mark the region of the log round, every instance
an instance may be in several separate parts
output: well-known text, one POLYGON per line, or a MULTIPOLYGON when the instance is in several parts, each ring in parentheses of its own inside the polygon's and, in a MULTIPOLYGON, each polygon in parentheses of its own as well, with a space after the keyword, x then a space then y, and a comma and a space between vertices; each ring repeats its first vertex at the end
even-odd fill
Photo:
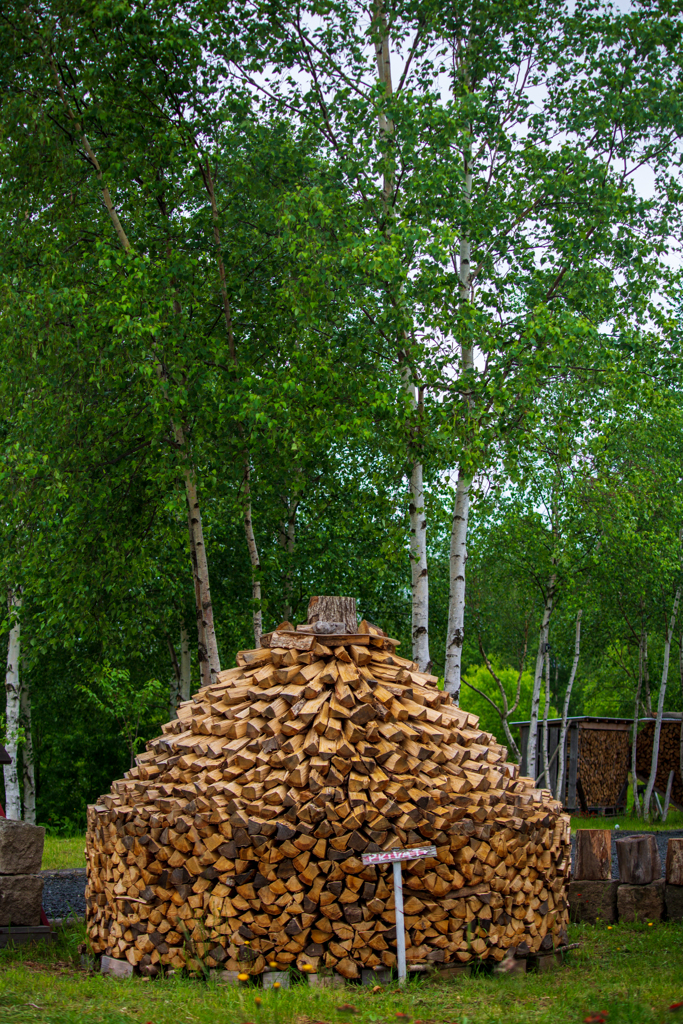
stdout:
POLYGON ((669 838, 667 846, 666 867, 666 882, 670 885, 683 886, 683 838, 669 838))
POLYGON ((262 648, 237 654, 237 667, 221 673, 215 685, 200 690, 137 759, 137 765, 87 812, 87 927, 94 951, 142 967, 220 967, 260 974, 268 963, 331 968, 351 979, 362 969, 396 964, 396 939, 391 866, 362 866, 362 853, 431 843, 438 856, 403 864, 407 963, 465 963, 475 958, 501 960, 508 949, 550 950, 566 941, 566 887, 570 868, 569 819, 547 791, 538 790, 506 760, 507 750, 436 687, 437 679, 396 654, 397 643, 364 621, 355 635, 325 636, 289 631, 265 635, 262 648))
POLYGON ((659 880, 662 876, 661 865, 656 839, 653 835, 647 835, 628 837, 617 839, 616 846, 620 880, 622 884, 637 885, 647 885, 659 880))

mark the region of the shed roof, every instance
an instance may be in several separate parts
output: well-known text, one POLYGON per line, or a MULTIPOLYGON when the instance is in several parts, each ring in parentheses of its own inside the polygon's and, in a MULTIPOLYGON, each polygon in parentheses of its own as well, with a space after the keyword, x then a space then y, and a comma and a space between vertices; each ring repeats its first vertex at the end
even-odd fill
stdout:
MULTIPOLYGON (((603 716, 569 716, 566 722, 615 723, 624 723, 632 724, 634 718, 622 718, 603 716)), ((672 712, 668 713, 664 712, 663 720, 668 721, 680 721, 681 717, 680 713, 672 712)), ((521 726, 530 725, 530 720, 524 720, 508 723, 512 726, 521 726)), ((562 719, 560 718, 548 718, 548 725, 562 725, 562 719)), ((640 723, 655 721, 654 717, 646 716, 639 719, 640 723)), ((542 727, 543 719, 540 717, 537 724, 542 727)))

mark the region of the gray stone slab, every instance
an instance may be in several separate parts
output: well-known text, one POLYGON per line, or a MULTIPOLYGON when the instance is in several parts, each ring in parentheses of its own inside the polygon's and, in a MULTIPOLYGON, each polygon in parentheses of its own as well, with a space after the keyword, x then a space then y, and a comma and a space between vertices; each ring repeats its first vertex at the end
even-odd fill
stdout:
POLYGON ((665 901, 666 915, 669 920, 679 922, 683 921, 683 886, 666 884, 665 889, 665 901))
POLYGON ((265 989, 273 988, 277 983, 281 989, 290 988, 290 974, 285 971, 264 971, 262 975, 263 987, 265 989))
POLYGON ((642 922, 659 920, 663 917, 665 888, 664 879, 645 885, 619 885, 617 896, 617 901, 619 920, 623 922, 630 923, 637 920, 642 922))
POLYGON ((365 968, 361 970, 361 980, 362 984, 367 986, 384 985, 389 984, 391 980, 391 973, 388 968, 372 969, 365 968))
POLYGON ((41 901, 43 886, 43 880, 40 875, 29 874, 27 875, 8 875, 0 876, 0 927, 12 926, 36 926, 41 924, 41 901))
POLYGON ((109 956, 102 956, 101 961, 101 974, 122 978, 128 978, 133 976, 133 966, 126 960, 117 959, 109 956))
POLYGON ((307 975, 309 986, 316 988, 321 988, 340 989, 345 987, 345 980, 340 974, 324 974, 312 973, 307 975))
POLYGON ((45 834, 45 827, 32 825, 22 821, 0 818, 0 875, 26 875, 38 873, 41 868, 45 834))
POLYGON ((16 945, 23 945, 35 942, 51 942, 54 938, 51 928, 44 925, 37 925, 28 927, 4 927, 0 928, 0 948, 3 948, 12 943, 16 945))
POLYGON ((615 880, 607 881, 570 881, 568 888, 568 898, 570 918, 573 921, 594 924, 599 920, 609 924, 614 923, 617 919, 617 891, 620 884, 615 880))

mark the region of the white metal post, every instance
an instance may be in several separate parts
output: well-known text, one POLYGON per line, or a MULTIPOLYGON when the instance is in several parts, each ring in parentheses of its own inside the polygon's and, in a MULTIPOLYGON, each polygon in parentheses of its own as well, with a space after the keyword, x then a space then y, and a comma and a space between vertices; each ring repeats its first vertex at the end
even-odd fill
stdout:
POLYGON ((407 975, 406 966, 405 928, 404 919, 402 883, 402 871, 401 862, 397 860, 393 862, 393 871, 396 929, 398 969, 399 984, 405 984, 407 975))

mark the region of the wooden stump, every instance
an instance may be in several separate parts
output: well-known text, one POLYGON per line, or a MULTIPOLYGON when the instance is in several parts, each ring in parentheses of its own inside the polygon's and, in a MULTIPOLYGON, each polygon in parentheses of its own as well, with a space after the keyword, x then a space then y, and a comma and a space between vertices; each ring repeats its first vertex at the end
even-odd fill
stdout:
POLYGON ((358 627, 357 623, 356 604, 355 598, 331 596, 315 596, 310 599, 308 607, 308 624, 312 625, 319 621, 339 622, 343 623, 347 634, 355 634, 358 627))
POLYGON ((622 884, 635 885, 647 885, 661 878, 661 865, 655 837, 651 835, 638 836, 619 839, 616 843, 620 880, 622 884))
POLYGON ((611 834, 609 830, 603 829, 586 829, 577 831, 576 837, 575 860, 573 876, 575 880, 605 881, 611 879, 611 834))
POLYGON ((668 841, 666 863, 666 882, 671 885, 683 886, 683 838, 670 838, 668 841))

